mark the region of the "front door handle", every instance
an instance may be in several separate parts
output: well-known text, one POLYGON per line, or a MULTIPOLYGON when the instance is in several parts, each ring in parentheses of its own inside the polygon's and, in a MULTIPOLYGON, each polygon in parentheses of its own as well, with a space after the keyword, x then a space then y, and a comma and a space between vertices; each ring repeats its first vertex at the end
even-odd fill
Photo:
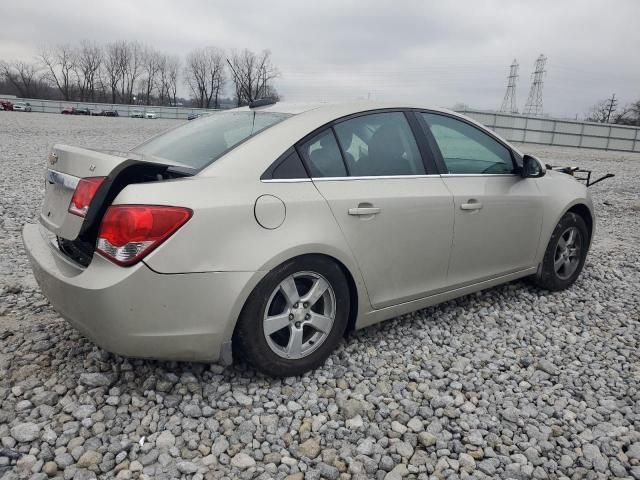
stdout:
POLYGON ((459 206, 463 210, 471 211, 475 210, 479 210, 483 208, 483 204, 473 199, 469 199, 468 203, 464 203, 459 206))
POLYGON ((348 210, 348 215, 361 216, 374 215, 380 213, 381 209, 377 207, 359 207, 355 208, 349 208, 348 210))

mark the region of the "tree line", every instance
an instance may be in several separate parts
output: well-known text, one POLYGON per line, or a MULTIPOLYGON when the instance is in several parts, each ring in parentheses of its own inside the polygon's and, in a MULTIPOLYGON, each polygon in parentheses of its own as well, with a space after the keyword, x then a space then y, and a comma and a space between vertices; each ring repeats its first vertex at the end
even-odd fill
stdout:
POLYGON ((635 126, 640 126, 640 100, 628 104, 623 107, 619 107, 614 93, 610 98, 599 101, 591 107, 586 120, 599 123, 608 123, 635 126))
POLYGON ((272 81, 280 75, 273 63, 270 50, 264 50, 257 53, 247 49, 227 51, 212 46, 197 48, 188 53, 183 61, 180 57, 168 54, 136 41, 115 41, 102 45, 86 39, 76 44, 65 44, 41 47, 34 60, 0 61, 0 92, 26 98, 122 104, 163 105, 176 105, 185 101, 178 96, 181 84, 188 88, 191 105, 203 108, 219 108, 224 94, 230 90, 233 103, 238 106, 245 105, 256 99, 266 97, 279 97, 272 81))

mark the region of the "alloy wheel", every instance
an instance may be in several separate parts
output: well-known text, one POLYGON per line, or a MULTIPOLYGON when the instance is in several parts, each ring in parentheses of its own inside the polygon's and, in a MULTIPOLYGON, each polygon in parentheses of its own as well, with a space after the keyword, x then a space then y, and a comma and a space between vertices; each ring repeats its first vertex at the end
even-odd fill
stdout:
POLYGON ((578 228, 573 226, 566 229, 560 237, 557 244, 554 256, 554 269, 558 277, 564 281, 574 274, 580 263, 582 246, 582 236, 578 228))
POLYGON ((336 296, 331 284, 321 275, 315 272, 306 271, 296 273, 285 278, 272 293, 266 307, 263 320, 263 332, 271 350, 279 356, 289 359, 298 359, 308 356, 320 346, 328 337, 333 327, 336 313, 336 296))

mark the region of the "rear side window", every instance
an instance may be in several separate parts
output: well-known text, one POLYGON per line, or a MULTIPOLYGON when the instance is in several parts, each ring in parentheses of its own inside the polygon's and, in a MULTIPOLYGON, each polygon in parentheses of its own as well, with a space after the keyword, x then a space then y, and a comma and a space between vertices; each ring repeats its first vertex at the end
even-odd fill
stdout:
POLYGON ((312 177, 342 177, 348 175, 338 145, 331 129, 327 129, 316 135, 300 146, 300 150, 307 163, 312 177))
POLYGON ((273 170, 271 176, 272 179, 296 179, 305 178, 308 176, 300 158, 295 150, 292 150, 273 170))
POLYGON ((282 121, 291 115, 287 114, 268 112, 244 111, 238 112, 214 113, 192 121, 182 126, 160 135, 137 147, 133 151, 140 154, 168 159, 194 169, 199 170, 213 162, 243 141, 282 121))
POLYGON ((401 112, 386 112, 360 116, 341 122, 334 127, 351 176, 385 176, 422 175, 426 173, 425 168, 417 144, 405 115, 401 112))
POLYGON ((445 164, 449 173, 454 174, 509 174, 514 172, 514 166, 510 151, 504 146, 489 135, 474 127, 462 121, 447 116, 427 113, 421 113, 427 123, 441 152, 445 164))

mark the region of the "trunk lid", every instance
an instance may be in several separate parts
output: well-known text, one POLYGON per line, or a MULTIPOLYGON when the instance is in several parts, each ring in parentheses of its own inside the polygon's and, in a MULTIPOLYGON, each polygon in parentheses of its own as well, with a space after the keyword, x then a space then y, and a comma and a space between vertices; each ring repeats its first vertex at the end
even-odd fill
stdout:
MULTIPOLYGON (((110 196, 106 194, 114 184, 117 176, 129 167, 134 167, 140 170, 140 166, 148 163, 150 176, 170 166, 183 167, 178 163, 154 157, 150 159, 131 152, 100 151, 65 145, 55 145, 48 156, 45 185, 45 196, 40 217, 40 221, 46 228, 57 236, 69 240, 75 240, 79 235, 86 221, 92 221, 96 220, 95 208, 92 202, 89 212, 83 217, 70 213, 68 209, 76 187, 82 178, 93 177, 107 177, 95 195, 94 200, 105 202, 110 196)), ((127 185, 119 185, 121 189, 127 185)))

